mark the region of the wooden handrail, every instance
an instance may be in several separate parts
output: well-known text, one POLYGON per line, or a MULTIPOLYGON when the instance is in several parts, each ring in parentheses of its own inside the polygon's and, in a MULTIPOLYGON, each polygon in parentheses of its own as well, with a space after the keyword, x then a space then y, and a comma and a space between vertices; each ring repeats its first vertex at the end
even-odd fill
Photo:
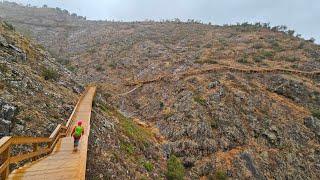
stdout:
POLYGON ((79 98, 65 126, 59 124, 51 134, 49 137, 15 137, 7 136, 0 139, 0 157, 2 157, 2 161, 0 167, 0 179, 6 179, 9 173, 9 164, 20 162, 29 159, 35 160, 39 158, 39 156, 47 155, 52 152, 56 144, 60 138, 65 137, 70 129, 74 119, 72 118, 77 111, 80 103, 88 91, 89 88, 86 88, 85 90, 79 98), (24 145, 26 144, 33 144, 33 152, 31 152, 10 157, 10 152, 12 145, 24 145), (38 144, 47 142, 47 148, 38 148, 38 144))
POLYGON ((7 148, 8 150, 9 145, 10 147, 11 137, 9 136, 7 136, 0 139, 0 156, 7 148))
POLYGON ((86 93, 87 93, 90 86, 88 86, 82 94, 79 99, 74 109, 67 122, 65 128, 66 126, 66 133, 68 133, 70 131, 71 125, 74 119, 73 120, 74 115, 76 112, 80 103, 84 97, 86 93))
POLYGON ((47 143, 53 140, 49 139, 51 138, 41 137, 12 137, 11 140, 12 142, 9 144, 14 145, 21 145, 25 144, 42 143, 47 143))

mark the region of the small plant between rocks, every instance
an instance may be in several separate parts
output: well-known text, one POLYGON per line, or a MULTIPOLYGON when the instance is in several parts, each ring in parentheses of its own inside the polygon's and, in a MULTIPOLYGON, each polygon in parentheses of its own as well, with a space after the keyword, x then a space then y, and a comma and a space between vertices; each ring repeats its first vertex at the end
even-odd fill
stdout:
POLYGON ((171 155, 167 162, 167 171, 166 176, 168 180, 182 180, 184 179, 185 171, 184 167, 180 159, 175 156, 176 155, 171 155))

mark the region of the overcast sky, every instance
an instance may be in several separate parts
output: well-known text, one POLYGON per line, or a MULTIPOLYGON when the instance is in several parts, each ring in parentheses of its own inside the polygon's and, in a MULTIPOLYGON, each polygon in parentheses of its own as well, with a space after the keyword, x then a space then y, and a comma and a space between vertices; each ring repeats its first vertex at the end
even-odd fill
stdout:
POLYGON ((183 20, 192 19, 200 20, 203 22, 211 22, 214 24, 227 24, 241 22, 269 22, 273 25, 286 25, 308 39, 312 37, 316 38, 317 42, 320 43, 320 0, 9 0, 24 4, 29 4, 41 7, 44 3, 50 7, 59 7, 86 17, 92 20, 115 20, 130 21, 151 19, 155 20, 179 18, 183 20))

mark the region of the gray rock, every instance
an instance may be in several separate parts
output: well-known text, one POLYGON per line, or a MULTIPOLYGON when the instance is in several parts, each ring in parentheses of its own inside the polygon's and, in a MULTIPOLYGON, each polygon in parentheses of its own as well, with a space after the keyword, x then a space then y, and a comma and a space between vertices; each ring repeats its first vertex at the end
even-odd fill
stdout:
POLYGON ((0 36, 0 45, 5 46, 3 47, 8 47, 9 44, 7 42, 5 38, 1 35, 0 36))
POLYGON ((320 142, 320 120, 318 118, 311 116, 304 119, 304 125, 310 129, 311 129, 313 133, 315 133, 316 136, 319 142, 320 142))
POLYGON ((0 132, 3 134, 1 135, 0 136, 4 136, 9 135, 12 123, 13 122, 0 118, 0 132))
POLYGON ((209 82, 208 88, 211 89, 217 87, 220 83, 220 82, 216 80, 217 81, 214 81, 210 83, 209 82))
POLYGON ((8 103, 7 103, 2 99, 0 99, 0 118, 11 121, 12 119, 13 121, 13 119, 17 113, 17 107, 8 103))
POLYGON ((18 108, 15 106, 5 102, 4 100, 0 98, 0 130, 5 134, 3 135, 7 135, 10 133, 12 126, 14 119, 15 121, 15 116, 16 116, 18 112, 18 108))
POLYGON ((74 90, 72 91, 78 94, 82 93, 84 90, 85 89, 81 86, 74 86, 72 89, 74 90))
POLYGON ((248 169, 252 174, 255 179, 266 179, 266 178, 262 176, 260 172, 259 172, 257 167, 256 167, 250 154, 246 153, 241 153, 240 155, 241 159, 245 160, 246 164, 246 166, 248 169))

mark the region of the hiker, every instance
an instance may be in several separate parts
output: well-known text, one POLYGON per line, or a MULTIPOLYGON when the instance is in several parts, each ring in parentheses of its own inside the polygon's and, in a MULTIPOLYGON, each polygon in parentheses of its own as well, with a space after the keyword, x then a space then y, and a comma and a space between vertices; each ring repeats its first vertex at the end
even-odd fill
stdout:
POLYGON ((74 148, 76 151, 79 144, 79 141, 81 137, 84 133, 84 128, 82 126, 82 121, 78 121, 77 126, 74 127, 72 131, 71 136, 73 136, 74 140, 74 148))

